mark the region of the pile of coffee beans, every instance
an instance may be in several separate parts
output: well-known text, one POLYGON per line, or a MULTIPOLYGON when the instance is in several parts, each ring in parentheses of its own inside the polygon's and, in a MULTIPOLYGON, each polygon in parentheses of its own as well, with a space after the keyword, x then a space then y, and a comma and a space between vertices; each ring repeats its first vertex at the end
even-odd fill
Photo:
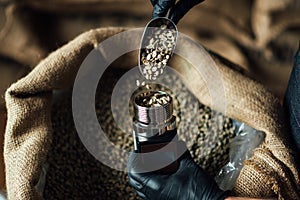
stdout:
POLYGON ((138 105, 146 107, 159 106, 165 105, 171 101, 171 97, 167 94, 163 92, 159 92, 150 91, 146 92, 145 92, 141 94, 140 93, 136 100, 138 105))

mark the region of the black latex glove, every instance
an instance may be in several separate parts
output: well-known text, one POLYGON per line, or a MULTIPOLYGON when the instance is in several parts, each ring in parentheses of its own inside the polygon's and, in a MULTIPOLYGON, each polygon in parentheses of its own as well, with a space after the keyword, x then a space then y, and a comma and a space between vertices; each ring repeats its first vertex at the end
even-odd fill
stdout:
POLYGON ((171 9, 170 12, 169 17, 176 25, 180 19, 193 7, 198 4, 204 1, 205 0, 179 0, 175 5, 176 0, 150 0, 153 6, 152 18, 161 17, 167 16, 166 15, 169 9, 171 9))
POLYGON ((189 153, 186 152, 180 159, 180 164, 178 169, 176 173, 170 174, 161 174, 157 172, 152 172, 138 173, 146 167, 142 164, 140 155, 136 153, 131 153, 127 164, 129 181, 130 185, 135 189, 139 196, 144 199, 153 200, 160 200, 158 199, 167 200, 223 200, 228 196, 228 192, 225 192, 220 189, 219 188, 213 178, 207 174, 199 167, 195 164, 191 157, 189 153))

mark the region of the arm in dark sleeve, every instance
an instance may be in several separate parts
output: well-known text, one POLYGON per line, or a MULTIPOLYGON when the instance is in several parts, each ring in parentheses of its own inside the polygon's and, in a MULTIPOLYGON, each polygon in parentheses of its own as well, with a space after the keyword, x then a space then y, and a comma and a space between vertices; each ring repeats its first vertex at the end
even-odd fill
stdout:
POLYGON ((178 1, 175 5, 176 0, 151 0, 151 2, 153 6, 152 18, 161 17, 166 16, 166 15, 170 9, 169 17, 173 22, 177 24, 182 17, 192 8, 196 5, 204 1, 205 0, 182 0, 178 1))

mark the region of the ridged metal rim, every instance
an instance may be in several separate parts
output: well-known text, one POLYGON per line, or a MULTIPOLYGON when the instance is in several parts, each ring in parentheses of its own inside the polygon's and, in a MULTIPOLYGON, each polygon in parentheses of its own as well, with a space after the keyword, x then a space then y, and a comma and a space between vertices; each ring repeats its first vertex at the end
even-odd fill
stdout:
POLYGON ((167 124, 166 123, 172 118, 173 110, 173 101, 171 96, 165 92, 161 91, 150 91, 148 92, 164 94, 170 97, 170 101, 163 105, 157 106, 146 107, 146 106, 139 105, 137 99, 142 97, 140 96, 145 93, 144 92, 140 92, 136 94, 133 100, 134 100, 134 116, 135 120, 148 125, 154 125, 154 126, 167 124))

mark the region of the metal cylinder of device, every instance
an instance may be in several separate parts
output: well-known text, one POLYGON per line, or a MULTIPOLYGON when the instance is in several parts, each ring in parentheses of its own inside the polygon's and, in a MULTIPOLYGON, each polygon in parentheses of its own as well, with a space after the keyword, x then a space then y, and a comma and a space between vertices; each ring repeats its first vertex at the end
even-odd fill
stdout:
POLYGON ((135 137, 138 137, 138 141, 147 141, 154 136, 158 136, 163 134, 169 131, 172 131, 176 129, 176 119, 173 113, 173 101, 171 96, 165 92, 161 91, 146 90, 142 90, 135 95, 133 99, 134 108, 134 112, 133 129, 135 137))
MULTIPOLYGON (((173 100, 171 96, 165 92, 158 90, 153 90, 149 89, 142 89, 133 96, 134 115, 133 122, 133 126, 134 148, 137 152, 144 153, 160 150, 164 147, 166 147, 165 151, 165 155, 168 155, 169 158, 175 158, 177 154, 177 148, 176 144, 178 140, 177 136, 176 125, 176 119, 173 113, 173 100)), ((160 170, 165 173, 174 172, 178 166, 178 162, 174 159, 168 166, 160 170)))
POLYGON ((146 124, 150 126, 163 126, 169 122, 171 120, 173 112, 173 105, 172 98, 165 93, 166 92, 158 91, 148 91, 150 92, 146 92, 138 94, 135 99, 134 106, 134 115, 136 120, 141 123, 146 124), (167 99, 163 101, 159 99, 157 100, 153 100, 153 96, 155 98, 160 97, 164 97, 167 99), (146 105, 150 102, 148 101, 161 101, 156 103, 152 105, 146 105), (147 101, 147 103, 144 102, 147 101))

